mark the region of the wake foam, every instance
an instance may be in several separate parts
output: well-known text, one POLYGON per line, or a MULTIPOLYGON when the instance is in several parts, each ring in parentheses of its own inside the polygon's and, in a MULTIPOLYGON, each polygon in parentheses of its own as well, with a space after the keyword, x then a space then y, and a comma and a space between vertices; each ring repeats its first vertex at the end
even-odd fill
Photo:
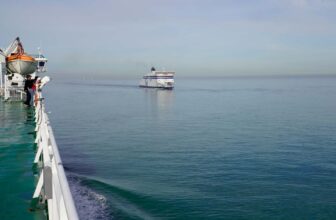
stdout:
POLYGON ((102 219, 102 220, 107 219, 113 219, 109 209, 107 200, 104 196, 99 194, 81 183, 82 179, 79 177, 72 174, 68 174, 67 176, 75 204, 79 215, 79 219, 83 220, 102 219))

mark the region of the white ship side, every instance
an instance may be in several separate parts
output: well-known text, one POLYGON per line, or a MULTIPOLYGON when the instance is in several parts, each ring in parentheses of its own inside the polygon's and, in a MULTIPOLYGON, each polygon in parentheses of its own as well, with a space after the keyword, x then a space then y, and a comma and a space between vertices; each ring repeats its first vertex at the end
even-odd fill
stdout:
POLYGON ((174 78, 175 72, 171 71, 157 71, 153 68, 152 67, 152 71, 149 73, 143 76, 143 77, 140 82, 140 87, 154 88, 173 89, 174 87, 174 78))
MULTIPOLYGON (((30 211, 39 210, 44 210, 45 215, 43 219, 58 220, 77 220, 79 219, 74 201, 70 189, 58 148, 48 116, 45 106, 45 101, 42 95, 42 87, 51 79, 47 76, 36 79, 35 86, 35 93, 30 97, 34 100, 35 114, 35 132, 36 137, 35 141, 36 147, 34 161, 32 157, 31 160, 34 164, 34 175, 37 179, 36 183, 36 187, 28 206, 30 211)), ((45 72, 47 59, 39 52, 39 55, 35 58, 25 53, 19 38, 16 38, 8 48, 3 50, 0 47, 0 96, 3 96, 5 101, 24 101, 26 92, 24 90, 25 77, 28 73, 33 79, 39 73, 45 72)), ((29 214, 28 210, 17 210, 20 212, 29 214)), ((29 196, 24 200, 29 201, 29 196)), ((17 105, 10 107, 14 109, 17 105)))

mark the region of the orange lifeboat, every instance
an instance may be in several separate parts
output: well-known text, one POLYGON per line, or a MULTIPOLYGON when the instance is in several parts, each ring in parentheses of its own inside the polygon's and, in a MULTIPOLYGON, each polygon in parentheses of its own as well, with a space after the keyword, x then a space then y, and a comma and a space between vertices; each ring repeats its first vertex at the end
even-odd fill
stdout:
POLYGON ((11 54, 6 58, 7 64, 8 69, 13 73, 18 73, 22 75, 25 75, 33 73, 37 70, 37 61, 32 57, 24 53, 24 50, 22 45, 20 41, 18 44, 17 53, 13 53, 11 54))

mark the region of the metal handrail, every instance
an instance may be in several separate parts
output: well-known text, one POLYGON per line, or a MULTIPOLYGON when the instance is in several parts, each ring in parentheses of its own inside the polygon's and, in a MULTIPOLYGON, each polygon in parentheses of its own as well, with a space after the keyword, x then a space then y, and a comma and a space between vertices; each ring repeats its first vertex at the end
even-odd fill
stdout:
POLYGON ((78 219, 78 216, 74 201, 71 193, 67 179, 62 162, 55 139, 51 126, 50 126, 48 117, 46 113, 45 114, 47 122, 48 130, 52 148, 53 148, 54 162, 57 166, 55 166, 57 170, 58 175, 60 182, 61 189, 66 205, 66 209, 69 219, 74 220, 78 219))
MULTIPOLYGON (((36 129, 37 135, 36 140, 38 147, 36 158, 40 158, 42 163, 42 171, 40 175, 40 179, 38 183, 33 197, 42 197, 42 201, 47 201, 48 209, 48 215, 49 219, 66 220, 79 220, 74 201, 70 190, 58 148, 50 123, 47 113, 46 113, 41 92, 38 92, 37 97, 37 101, 35 102, 36 108, 36 129)), ((35 160, 36 163, 39 160, 35 160)))

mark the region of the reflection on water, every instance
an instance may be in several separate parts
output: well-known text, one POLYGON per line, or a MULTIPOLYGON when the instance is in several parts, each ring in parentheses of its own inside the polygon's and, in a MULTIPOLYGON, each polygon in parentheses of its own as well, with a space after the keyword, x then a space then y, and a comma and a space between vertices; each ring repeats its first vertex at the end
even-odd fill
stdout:
POLYGON ((174 101, 174 94, 173 90, 168 90, 153 88, 143 88, 144 94, 145 94, 145 98, 147 105, 150 109, 152 114, 154 114, 158 116, 161 116, 170 111, 174 101))

